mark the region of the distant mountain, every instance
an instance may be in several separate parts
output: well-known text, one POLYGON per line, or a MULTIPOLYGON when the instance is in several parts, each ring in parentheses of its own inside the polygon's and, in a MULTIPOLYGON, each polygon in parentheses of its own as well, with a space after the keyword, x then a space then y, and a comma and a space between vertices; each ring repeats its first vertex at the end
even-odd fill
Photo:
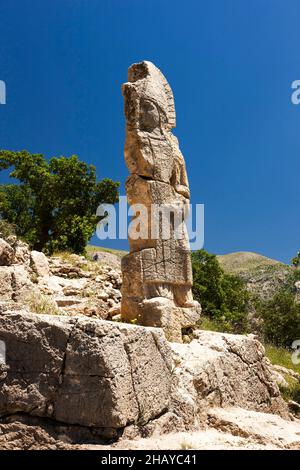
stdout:
POLYGON ((217 257, 220 264, 226 273, 237 275, 246 281, 249 291, 263 298, 270 298, 280 288, 288 284, 291 275, 294 272, 292 267, 278 261, 253 252, 236 252, 224 255, 218 255, 217 257))
POLYGON ((229 273, 236 274, 240 272, 256 269, 263 266, 279 266, 277 265, 288 266, 278 261, 253 252, 234 252, 229 254, 221 255, 217 256, 219 262, 225 271, 229 273))

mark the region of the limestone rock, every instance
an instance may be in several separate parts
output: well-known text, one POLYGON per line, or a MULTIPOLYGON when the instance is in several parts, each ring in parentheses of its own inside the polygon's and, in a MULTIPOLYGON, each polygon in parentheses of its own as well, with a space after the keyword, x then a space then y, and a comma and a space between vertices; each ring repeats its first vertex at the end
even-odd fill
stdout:
POLYGON ((36 286, 33 283, 31 277, 32 272, 29 266, 29 262, 30 252, 27 244, 16 239, 16 236, 12 236, 7 239, 10 240, 10 244, 2 239, 0 239, 0 296, 2 301, 8 301, 23 302, 36 290, 36 286))
POLYGON ((275 364, 276 365, 272 365, 273 370, 288 377, 297 381, 300 381, 300 374, 293 370, 294 369, 286 368, 286 367, 275 364))
POLYGON ((4 239, 0 238, 0 266, 8 266, 12 264, 14 257, 14 251, 10 244, 5 241, 4 239))
POLYGON ((28 244, 18 239, 14 241, 13 245, 12 245, 15 252, 14 263, 15 264, 21 264, 29 267, 31 254, 28 244))
POLYGON ((81 303, 82 301, 80 298, 76 297, 72 297, 68 295, 60 298, 56 296, 55 301, 58 307, 65 306, 73 306, 81 303))
POLYGON ((12 298, 13 291, 12 282, 12 271, 11 267, 1 266, 0 267, 0 296, 2 301, 9 300, 13 299, 12 298))
POLYGON ((16 302, 20 302, 23 300, 27 299, 30 294, 35 290, 35 286, 32 282, 28 271, 24 265, 12 265, 10 266, 0 266, 0 292, 1 300, 7 300, 5 301, 13 300, 16 302))
POLYGON ((208 411, 206 426, 196 431, 180 432, 173 432, 161 435, 156 433, 152 435, 142 439, 135 438, 133 441, 126 438, 126 433, 124 433, 125 440, 121 440, 113 446, 115 449, 154 450, 179 450, 177 451, 188 450, 192 453, 192 450, 272 450, 281 449, 300 450, 300 420, 286 421, 279 416, 260 412, 248 410, 236 407, 229 407, 227 408, 213 408, 208 411))
POLYGON ((34 272, 39 276, 49 276, 50 272, 48 260, 44 253, 40 252, 33 250, 35 251, 31 251, 31 266, 34 272))
POLYGON ((68 424, 102 429, 102 433, 115 432, 130 425, 141 425, 153 433, 157 424, 162 429, 199 429, 206 419, 208 410, 213 406, 238 406, 251 410, 276 413, 289 419, 287 407, 281 398, 260 343, 250 337, 231 335, 209 332, 196 332, 196 338, 189 344, 168 343, 159 329, 130 325, 121 323, 87 319, 82 317, 70 318, 59 316, 36 315, 23 312, 3 312, 0 316, 0 338, 6 345, 8 369, 1 375, 0 400, 0 416, 7 416, 19 413, 68 424), (156 423, 152 421, 161 416, 165 417, 156 423))
POLYGON ((280 395, 278 387, 274 379, 272 369, 266 359, 263 346, 251 336, 235 335, 196 330, 195 334, 196 338, 189 344, 171 344, 173 352, 175 365, 174 372, 177 382, 173 398, 177 412, 185 421, 187 425, 199 426, 199 419, 203 421, 208 409, 212 406, 220 407, 237 406, 247 409, 258 411, 276 413, 289 420, 288 408, 280 395))
POLYGON ((300 404, 297 402, 293 400, 288 400, 288 405, 289 409, 293 415, 294 413, 296 417, 299 417, 300 411, 300 404))
POLYGON ((96 251, 93 255, 93 260, 98 262, 102 264, 108 265, 117 270, 121 270, 121 258, 115 254, 113 253, 102 251, 96 251))
POLYGON ((120 290, 122 281, 120 269, 107 264, 103 261, 89 261, 81 256, 71 254, 66 256, 54 256, 49 258, 50 276, 38 277, 38 286, 42 293, 53 296, 58 302, 60 312, 69 316, 84 315, 97 318, 106 319, 110 319, 111 315, 110 310, 112 306, 119 310, 120 306, 121 294, 120 290))
POLYGON ((73 319, 63 317, 29 314, 7 313, 0 316, 0 339, 6 343, 8 372, 5 378, 1 379, 0 396, 0 416, 19 413, 46 418, 51 418, 56 421, 90 427, 100 428, 116 430, 123 428, 130 423, 143 424, 157 417, 167 409, 170 398, 171 376, 171 359, 165 348, 163 356, 159 343, 164 341, 162 333, 158 330, 101 321, 93 321, 80 317, 73 319))
POLYGON ((272 445, 276 448, 283 449, 300 449, 300 421, 292 421, 288 422, 279 416, 267 414, 259 412, 249 411, 241 408, 233 407, 226 409, 217 408, 209 410, 208 415, 208 422, 210 426, 222 431, 251 440, 259 444, 268 446, 272 445))
POLYGON ((24 265, 17 265, 11 266, 12 272, 11 270, 12 278, 12 286, 13 290, 12 299, 17 302, 21 302, 27 299, 37 290, 36 286, 32 283, 29 272, 24 265))
POLYGON ((108 311, 113 307, 115 311, 120 309, 121 294, 120 290, 122 282, 120 268, 115 268, 110 264, 89 261, 80 255, 64 254, 60 256, 46 257, 43 253, 36 251, 31 252, 28 245, 13 236, 3 242, 3 248, 14 256, 10 265, 0 266, 0 302, 15 302, 15 308, 23 307, 37 313, 47 313, 47 308, 53 314, 58 312, 69 316, 84 315, 90 317, 109 319, 113 314, 108 311))
POLYGON ((140 314, 140 323, 146 326, 153 326, 163 328, 165 334, 168 341, 175 342, 182 342, 182 327, 191 328, 196 324, 199 318, 199 313, 197 308, 186 308, 175 306, 173 302, 166 298, 153 298, 144 300, 142 310, 140 314))
POLYGON ((288 383, 282 374, 278 372, 275 370, 273 370, 273 377, 275 381, 279 387, 284 387, 288 388, 289 387, 288 383))

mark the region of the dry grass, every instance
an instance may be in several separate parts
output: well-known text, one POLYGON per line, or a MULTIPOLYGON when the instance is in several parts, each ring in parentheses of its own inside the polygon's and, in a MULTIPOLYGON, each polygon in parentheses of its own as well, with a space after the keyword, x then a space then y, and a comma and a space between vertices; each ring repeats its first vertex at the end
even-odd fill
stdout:
POLYGON ((121 258, 125 255, 129 253, 128 252, 124 250, 118 250, 106 248, 101 247, 92 245, 88 245, 86 248, 86 251, 88 258, 92 258, 95 253, 98 252, 104 252, 111 253, 121 258))
POLYGON ((52 297, 47 295, 44 295, 40 293, 33 293, 28 299, 27 304, 30 309, 30 311, 37 314, 58 315, 61 313, 56 303, 52 297))

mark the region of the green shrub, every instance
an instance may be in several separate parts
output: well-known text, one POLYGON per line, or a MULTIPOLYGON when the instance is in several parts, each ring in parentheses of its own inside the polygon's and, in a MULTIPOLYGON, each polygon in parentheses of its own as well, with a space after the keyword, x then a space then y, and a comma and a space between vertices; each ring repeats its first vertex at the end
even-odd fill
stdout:
POLYGON ((193 292, 194 298, 201 303, 203 315, 218 323, 222 331, 240 333, 246 331, 247 317, 247 304, 249 297, 245 283, 239 277, 227 274, 225 274, 218 261, 216 256, 208 253, 204 250, 200 250, 192 253, 193 276, 194 278, 193 292))
POLYGON ((293 341, 299 339, 300 339, 300 304, 296 302, 294 293, 284 289, 282 289, 270 300, 258 302, 256 307, 258 314, 262 317, 263 321, 262 328, 265 341, 278 346, 291 347, 293 341))
POLYGON ((300 251, 299 251, 296 256, 292 259, 292 263, 295 267, 299 267, 300 265, 300 251))

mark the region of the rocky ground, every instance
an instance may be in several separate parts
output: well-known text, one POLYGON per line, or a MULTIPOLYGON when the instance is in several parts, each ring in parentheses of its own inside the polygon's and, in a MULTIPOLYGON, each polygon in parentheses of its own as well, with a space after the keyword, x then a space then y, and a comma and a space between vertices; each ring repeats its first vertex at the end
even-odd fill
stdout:
POLYGON ((160 330, 121 323, 118 313, 121 296, 120 257, 111 253, 99 251, 95 261, 74 255, 62 254, 48 258, 41 253, 29 250, 28 246, 14 237, 0 240, 0 339, 6 343, 6 364, 0 362, 0 449, 202 449, 263 449, 267 448, 290 449, 300 448, 300 423, 293 413, 298 404, 288 407, 280 395, 278 384, 283 384, 287 376, 292 380, 300 380, 293 371, 272 366, 264 354, 264 349, 253 335, 242 336, 195 330, 189 344, 168 343, 160 330))
POLYGON ((288 422, 277 416, 250 411, 239 408, 229 408, 225 409, 215 408, 208 413, 209 420, 200 431, 183 431, 157 435, 155 434, 150 437, 138 437, 131 439, 123 439, 111 444, 104 443, 100 444, 90 443, 72 444, 65 434, 55 434, 49 429, 36 425, 27 425, 17 420, 8 424, 0 424, 0 449, 5 450, 97 450, 101 451, 114 450, 186 450, 194 449, 207 450, 300 450, 299 422, 288 422))
POLYGON ((89 261, 85 257, 66 253, 62 253, 56 256, 46 257, 42 252, 30 251, 27 245, 14 237, 7 241, 0 239, 0 300, 3 308, 18 308, 37 313, 61 314, 70 316, 83 315, 96 318, 109 319, 117 313, 121 297, 121 281, 120 258, 108 252, 102 252, 96 253, 98 261, 89 261))

